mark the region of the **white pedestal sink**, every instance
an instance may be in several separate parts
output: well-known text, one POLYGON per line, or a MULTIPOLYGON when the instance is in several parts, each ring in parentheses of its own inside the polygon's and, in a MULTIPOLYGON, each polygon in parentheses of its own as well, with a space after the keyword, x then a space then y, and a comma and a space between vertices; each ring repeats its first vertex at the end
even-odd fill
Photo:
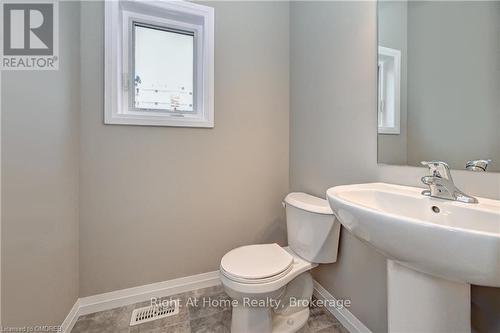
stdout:
POLYGON ((344 227, 361 240, 368 243, 388 258, 388 323, 390 332, 470 332, 470 284, 496 287, 500 287, 500 201, 480 198, 478 204, 469 204, 433 198, 421 195, 422 189, 381 183, 339 186, 329 189, 327 195, 330 204, 336 216, 344 227))

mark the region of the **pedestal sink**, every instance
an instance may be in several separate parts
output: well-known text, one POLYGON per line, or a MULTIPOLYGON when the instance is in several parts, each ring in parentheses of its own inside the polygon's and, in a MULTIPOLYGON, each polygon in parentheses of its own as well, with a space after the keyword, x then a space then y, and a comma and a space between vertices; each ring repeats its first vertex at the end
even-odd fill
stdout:
POLYGON ((500 287, 500 201, 483 198, 478 198, 480 203, 470 204, 421 196, 422 189, 381 183, 371 183, 333 187, 327 191, 328 200, 336 216, 344 227, 359 239, 371 245, 388 258, 388 320, 390 332, 470 332, 470 284, 496 287, 500 287))

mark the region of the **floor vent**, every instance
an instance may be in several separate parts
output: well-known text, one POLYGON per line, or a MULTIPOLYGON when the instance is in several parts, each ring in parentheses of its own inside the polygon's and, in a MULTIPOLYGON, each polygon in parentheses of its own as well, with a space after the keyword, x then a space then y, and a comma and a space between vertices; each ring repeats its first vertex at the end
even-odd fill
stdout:
POLYGON ((164 300, 161 305, 153 305, 136 309, 132 313, 131 319, 130 326, 132 326, 148 322, 167 317, 175 315, 179 313, 179 299, 175 300, 164 300))

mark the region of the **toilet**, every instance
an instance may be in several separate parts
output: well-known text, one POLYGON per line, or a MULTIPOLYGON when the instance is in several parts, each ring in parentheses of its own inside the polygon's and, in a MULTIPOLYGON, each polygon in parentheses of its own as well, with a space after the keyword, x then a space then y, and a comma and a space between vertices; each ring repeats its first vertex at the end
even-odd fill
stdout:
POLYGON ((223 256, 220 265, 220 278, 225 291, 233 301, 231 333, 289 333, 298 331, 307 321, 309 314, 309 304, 313 291, 313 281, 309 271, 320 263, 334 263, 337 259, 338 245, 341 225, 335 218, 327 201, 305 193, 289 193, 283 201, 286 212, 287 231, 289 247, 282 247, 276 244, 261 244, 244 246, 233 249, 223 256))

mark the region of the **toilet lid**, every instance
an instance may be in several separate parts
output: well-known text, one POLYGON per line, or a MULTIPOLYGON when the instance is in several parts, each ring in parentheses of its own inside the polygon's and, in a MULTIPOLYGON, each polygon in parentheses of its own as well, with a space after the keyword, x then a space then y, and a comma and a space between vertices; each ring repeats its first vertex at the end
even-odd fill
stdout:
POLYGON ((293 256, 277 244, 263 244, 259 245, 252 245, 240 247, 232 250, 225 255, 221 261, 221 267, 224 272, 233 277, 241 279, 255 280, 258 279, 264 279, 278 275, 288 270, 293 265, 293 256))

